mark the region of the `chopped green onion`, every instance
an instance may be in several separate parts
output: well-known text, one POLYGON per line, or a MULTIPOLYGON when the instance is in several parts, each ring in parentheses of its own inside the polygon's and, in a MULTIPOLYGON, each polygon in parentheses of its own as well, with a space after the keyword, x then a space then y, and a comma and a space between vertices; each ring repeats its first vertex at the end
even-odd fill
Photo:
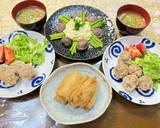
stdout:
POLYGON ((83 11, 81 12, 80 13, 80 17, 76 17, 74 20, 75 24, 75 30, 77 30, 78 31, 80 27, 81 27, 85 24, 87 13, 88 12, 83 11))
POLYGON ((75 25, 74 29, 75 29, 77 32, 82 25, 82 22, 80 18, 76 18, 74 19, 75 25))

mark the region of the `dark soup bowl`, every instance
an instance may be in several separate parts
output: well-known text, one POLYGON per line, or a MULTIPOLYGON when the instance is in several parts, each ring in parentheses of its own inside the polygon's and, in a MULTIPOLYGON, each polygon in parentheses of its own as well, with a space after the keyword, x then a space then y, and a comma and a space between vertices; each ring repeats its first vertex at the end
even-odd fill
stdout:
POLYGON ((122 35, 134 35, 139 33, 140 32, 150 24, 151 19, 149 13, 143 8, 137 5, 129 4, 127 4, 122 6, 118 9, 116 19, 116 23, 119 30, 122 35))
POLYGON ((46 21, 47 15, 46 8, 44 4, 36 0, 25 0, 27 1, 23 1, 17 4, 12 10, 12 16, 14 20, 15 20, 17 24, 21 26, 23 28, 29 30, 38 30, 42 29, 46 21))

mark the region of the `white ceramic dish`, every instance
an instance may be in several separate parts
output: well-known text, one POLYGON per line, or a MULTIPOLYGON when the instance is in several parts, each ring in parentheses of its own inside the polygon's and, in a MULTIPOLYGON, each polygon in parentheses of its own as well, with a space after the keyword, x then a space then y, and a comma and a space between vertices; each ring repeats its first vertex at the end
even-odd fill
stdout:
POLYGON ((154 42, 145 37, 135 36, 127 36, 118 39, 113 43, 109 46, 107 48, 103 56, 102 64, 103 68, 103 70, 109 83, 115 91, 127 100, 137 104, 144 105, 151 105, 160 103, 160 86, 156 92, 153 88, 145 92, 140 90, 141 89, 137 89, 132 92, 129 92, 124 89, 121 84, 122 82, 122 80, 116 78, 113 73, 114 68, 117 64, 117 59, 118 57, 125 47, 130 45, 131 44, 136 44, 140 42, 141 42, 146 46, 147 50, 148 50, 155 53, 160 54, 160 47, 154 42))
POLYGON ((40 91, 40 100, 42 105, 51 118, 57 122, 63 124, 68 125, 79 124, 87 122, 94 120, 103 114, 109 105, 111 101, 112 95, 112 90, 110 86, 108 84, 103 74, 91 65, 84 63, 76 63, 72 64, 68 64, 70 65, 63 66, 57 69, 53 72, 48 80, 41 88, 40 91), (96 76, 97 78, 100 89, 99 90, 94 108, 93 108, 89 111, 79 108, 76 108, 76 109, 71 106, 67 104, 67 105, 62 104, 54 100, 53 98, 55 95, 56 88, 57 88, 59 84, 66 74, 67 74, 72 71, 76 71, 74 70, 81 72, 82 74, 86 74, 90 76, 96 76))
MULTIPOLYGON (((53 68, 55 61, 55 52, 51 44, 49 42, 48 48, 46 48, 45 53, 45 62, 41 65, 37 66, 36 68, 38 72, 36 76, 31 80, 19 80, 15 86, 8 88, 6 88, 6 86, 4 82, 2 81, 0 81, 0 97, 7 98, 13 98, 21 96, 29 93, 33 91, 40 86, 46 81, 50 74, 53 68)), ((17 35, 21 34, 25 34, 29 36, 30 37, 39 39, 38 40, 38 42, 42 43, 44 38, 44 36, 39 33, 32 31, 21 31, 17 30, 17 31, 12 32, 7 35, 0 37, 0 44, 4 43, 9 43, 12 38, 17 35)))

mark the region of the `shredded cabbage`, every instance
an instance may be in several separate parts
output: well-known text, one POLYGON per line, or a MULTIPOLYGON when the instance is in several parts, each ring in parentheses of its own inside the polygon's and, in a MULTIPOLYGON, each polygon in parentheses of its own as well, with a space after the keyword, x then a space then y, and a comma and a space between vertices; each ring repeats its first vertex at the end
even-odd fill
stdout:
POLYGON ((157 54, 153 53, 149 51, 147 51, 147 53, 141 58, 137 58, 131 62, 138 65, 143 69, 144 76, 145 75, 146 75, 152 78, 152 79, 154 83, 155 90, 159 89, 158 88, 158 83, 160 83, 160 56, 157 54))
POLYGON ((26 63, 31 63, 37 65, 39 65, 43 63, 45 59, 44 52, 48 45, 48 43, 47 39, 44 39, 42 44, 38 43, 38 39, 36 38, 34 38, 34 39, 27 36, 28 35, 20 34, 22 35, 18 35, 13 38, 9 44, 8 44, 10 48, 14 51, 15 57, 16 60, 20 60, 26 63))

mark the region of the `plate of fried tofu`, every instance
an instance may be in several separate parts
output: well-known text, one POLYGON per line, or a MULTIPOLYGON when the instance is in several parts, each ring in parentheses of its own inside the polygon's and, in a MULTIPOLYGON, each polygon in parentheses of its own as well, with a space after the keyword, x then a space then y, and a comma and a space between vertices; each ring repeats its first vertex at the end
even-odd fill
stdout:
POLYGON ((72 64, 69 64, 61 67, 57 69, 51 74, 49 78, 40 89, 40 100, 43 107, 51 118, 60 124, 69 125, 79 124, 89 122, 96 119, 102 115, 105 112, 109 105, 111 101, 112 97, 112 89, 107 82, 107 81, 104 76, 99 70, 92 66, 88 64, 84 63, 76 63, 72 64))

